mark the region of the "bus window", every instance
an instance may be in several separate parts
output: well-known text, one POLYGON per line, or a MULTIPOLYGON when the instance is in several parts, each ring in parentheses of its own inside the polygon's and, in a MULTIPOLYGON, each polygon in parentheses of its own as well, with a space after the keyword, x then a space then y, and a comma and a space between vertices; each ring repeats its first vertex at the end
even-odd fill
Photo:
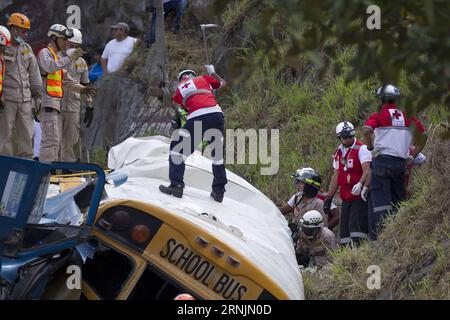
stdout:
POLYGON ((129 295, 128 300, 172 300, 179 294, 188 292, 180 286, 173 283, 158 273, 154 271, 151 267, 147 267, 135 287, 131 294, 129 295))
POLYGON ((83 280, 93 289, 94 289, 101 299, 108 300, 113 300, 117 297, 121 290, 121 289, 131 274, 134 268, 134 264, 132 260, 123 254, 100 243, 99 243, 95 253, 93 259, 88 259, 83 267, 83 280))
POLYGON ((77 239, 85 227, 88 212, 96 186, 96 177, 84 178, 78 178, 77 182, 71 184, 53 183, 49 173, 42 178, 33 207, 27 221, 24 234, 24 239, 22 247, 23 251, 56 244, 56 243, 70 239, 77 239))

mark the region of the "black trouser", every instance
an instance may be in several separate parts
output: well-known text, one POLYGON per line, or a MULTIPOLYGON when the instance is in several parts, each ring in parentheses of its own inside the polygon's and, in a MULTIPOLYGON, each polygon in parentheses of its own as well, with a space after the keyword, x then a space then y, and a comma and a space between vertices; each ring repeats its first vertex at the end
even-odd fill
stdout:
POLYGON ((353 241, 356 245, 363 239, 367 239, 368 235, 368 204, 363 200, 361 199, 353 201, 342 201, 340 224, 340 244, 347 244, 353 241))
POLYGON ((212 150, 211 155, 213 159, 212 169, 214 177, 212 188, 213 191, 220 194, 225 193, 225 186, 227 182, 226 172, 224 164, 224 145, 223 141, 224 129, 224 116, 222 112, 217 112, 196 117, 188 120, 182 130, 179 131, 179 136, 174 136, 170 146, 169 169, 169 177, 172 185, 180 185, 184 186, 185 160, 190 155, 201 145, 202 141, 207 141, 211 144, 212 150), (202 129, 195 132, 195 127, 202 129), (212 136, 208 137, 209 132, 212 136))
POLYGON ((381 228, 381 224, 388 215, 396 212, 396 207, 401 201, 405 200, 405 185, 404 180, 406 168, 406 160, 401 158, 383 155, 373 159, 372 164, 372 174, 370 198, 371 202, 371 209, 369 212, 369 238, 375 241, 381 228))

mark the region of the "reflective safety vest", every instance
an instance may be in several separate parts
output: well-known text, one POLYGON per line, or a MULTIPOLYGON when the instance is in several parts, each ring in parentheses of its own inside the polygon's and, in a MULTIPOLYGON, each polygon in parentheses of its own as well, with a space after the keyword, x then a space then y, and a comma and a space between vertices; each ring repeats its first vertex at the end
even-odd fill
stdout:
POLYGON ((359 159, 359 150, 364 144, 357 139, 353 147, 348 149, 345 157, 344 157, 340 148, 337 151, 335 155, 335 160, 339 163, 338 176, 338 184, 340 187, 340 196, 342 200, 348 202, 357 200, 362 199, 360 195, 356 196, 352 194, 353 186, 357 184, 360 180, 363 174, 363 171, 361 163, 359 159))
POLYGON ((2 96, 3 86, 3 81, 6 69, 5 66, 4 60, 1 57, 0 60, 0 97, 2 96))
MULTIPOLYGON (((47 87, 46 87, 48 95, 52 97, 61 98, 63 97, 63 86, 62 82, 63 76, 63 71, 62 69, 47 75, 47 87)), ((57 61, 59 60, 57 55, 52 48, 48 47, 47 47, 51 53, 56 62, 57 61)))

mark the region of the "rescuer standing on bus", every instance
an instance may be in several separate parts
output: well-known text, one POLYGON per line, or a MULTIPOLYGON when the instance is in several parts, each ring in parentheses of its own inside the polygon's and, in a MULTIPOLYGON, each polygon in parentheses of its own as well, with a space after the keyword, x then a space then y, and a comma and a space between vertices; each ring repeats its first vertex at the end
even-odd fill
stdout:
POLYGON ((183 193, 184 185, 185 160, 204 139, 205 132, 214 128, 221 137, 213 136, 209 142, 214 143, 215 147, 211 152, 213 160, 212 170, 214 175, 211 196, 215 201, 219 202, 223 201, 227 180, 223 157, 224 155, 223 141, 224 125, 224 117, 223 112, 216 99, 213 90, 217 90, 224 87, 226 83, 215 71, 214 66, 210 65, 205 65, 209 75, 197 76, 193 70, 185 70, 180 73, 178 79, 178 86, 172 101, 182 106, 188 113, 187 121, 182 130, 178 131, 179 136, 173 138, 170 146, 169 167, 169 176, 171 183, 169 186, 160 186, 159 191, 182 199, 183 193), (184 146, 185 141, 189 139, 189 145, 188 149, 178 150, 180 144, 184 146), (201 126, 201 130, 197 133, 195 129, 201 126))

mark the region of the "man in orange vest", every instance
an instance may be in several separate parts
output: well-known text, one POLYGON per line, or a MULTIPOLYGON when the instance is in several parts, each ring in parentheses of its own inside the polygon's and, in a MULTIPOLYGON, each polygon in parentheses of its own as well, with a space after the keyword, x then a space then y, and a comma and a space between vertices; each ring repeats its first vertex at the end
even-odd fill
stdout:
POLYGON ((65 56, 64 53, 66 49, 66 43, 68 39, 73 37, 73 31, 64 26, 59 24, 55 24, 50 27, 48 34, 50 41, 47 47, 42 49, 38 55, 38 62, 43 80, 43 88, 42 106, 39 118, 41 125, 42 135, 40 151, 40 160, 48 162, 55 162, 59 160, 59 153, 61 142, 60 122, 61 102, 63 95, 63 80, 64 74, 63 69, 71 63, 83 55, 84 51, 80 48, 76 49, 70 56, 65 56))
POLYGON ((37 101, 41 99, 42 91, 42 82, 36 58, 30 45, 26 43, 31 24, 27 16, 19 13, 14 13, 9 18, 7 24, 11 34, 11 44, 6 50, 4 56, 7 71, 5 75, 5 84, 3 93, 5 104, 5 111, 4 116, 0 120, 0 154, 33 159, 33 147, 32 142, 34 130, 34 126, 32 116, 32 100, 37 101), (14 130, 16 135, 17 153, 14 154, 12 146, 12 138, 14 130))
POLYGON ((11 37, 9 30, 3 26, 0 26, 0 117, 3 118, 2 114, 4 110, 3 85, 3 81, 6 69, 3 57, 6 47, 10 45, 10 41, 11 37))

